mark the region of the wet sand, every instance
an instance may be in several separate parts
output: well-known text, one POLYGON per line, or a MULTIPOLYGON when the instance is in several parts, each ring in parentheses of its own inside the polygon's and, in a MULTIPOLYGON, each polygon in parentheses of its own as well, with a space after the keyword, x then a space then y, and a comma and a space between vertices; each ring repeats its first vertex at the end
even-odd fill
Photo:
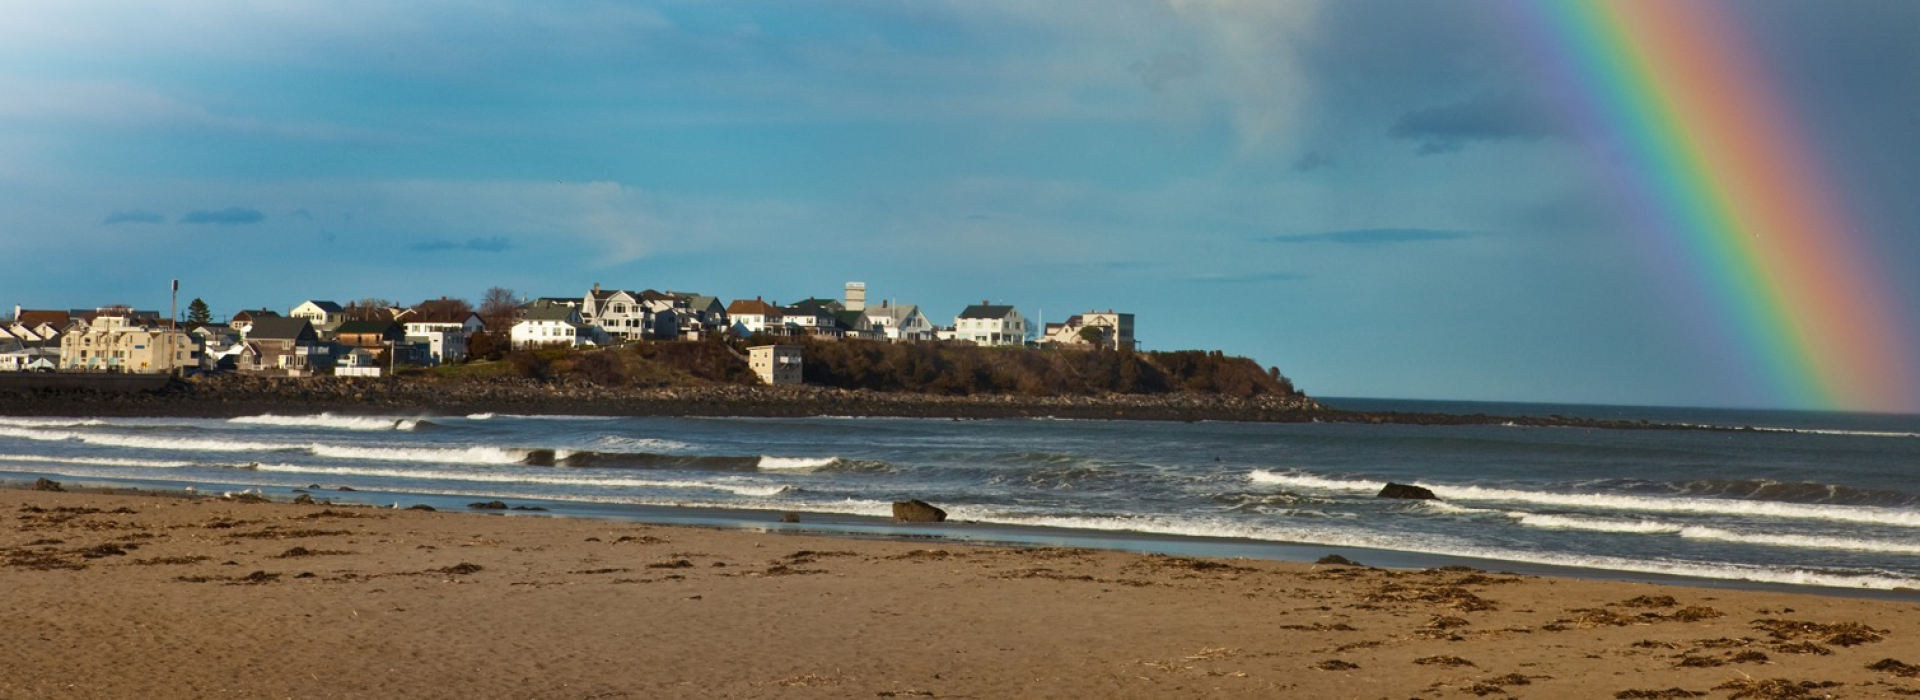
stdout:
POLYGON ((943 542, 877 541, 543 517, 0 489, 0 698, 409 697, 566 698, 750 697, 1845 698, 1920 696, 1920 603, 1519 576, 1462 569, 1407 571, 1344 565, 1201 559, 1082 550, 976 547, 943 542))

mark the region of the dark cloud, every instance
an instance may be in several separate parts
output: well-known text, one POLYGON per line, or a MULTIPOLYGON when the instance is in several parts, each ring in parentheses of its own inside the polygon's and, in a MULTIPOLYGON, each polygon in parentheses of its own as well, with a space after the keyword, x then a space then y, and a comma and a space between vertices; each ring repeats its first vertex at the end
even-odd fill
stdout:
POLYGON ((439 239, 419 242, 409 247, 412 251, 431 252, 455 250, 466 250, 482 252, 502 252, 508 250, 512 247, 510 240, 500 235, 486 238, 470 238, 465 243, 443 239, 439 239))
POLYGON ((1473 142, 1515 140, 1531 141, 1565 134, 1564 130, 1554 117, 1551 108, 1542 101, 1516 91, 1498 92, 1484 91, 1464 101, 1403 113, 1389 131, 1391 137, 1420 142, 1417 153, 1427 155, 1456 152, 1473 142))
POLYGON ((1280 243, 1331 243, 1345 245, 1374 247, 1408 243, 1471 239, 1472 234, 1456 231, 1409 228, 1401 229, 1383 228, 1334 231, 1317 233, 1272 236, 1258 239, 1263 242, 1280 243))
POLYGON ((1318 151, 1310 151, 1294 161, 1292 168, 1298 172, 1310 172, 1337 166, 1337 161, 1330 157, 1318 151))
POLYGON ((1150 91, 1161 92, 1169 83, 1196 75, 1200 72, 1198 63, 1191 55, 1183 53, 1162 53, 1150 59, 1136 62, 1130 66, 1130 70, 1150 91))
POLYGON ((230 207, 219 211, 201 210, 192 211, 181 217, 180 223, 193 224, 238 225, 259 223, 265 219, 264 215, 257 210, 239 207, 230 207))
POLYGON ((116 211, 104 218, 103 223, 109 225, 127 223, 144 223, 148 224, 164 222, 164 216, 158 213, 143 211, 116 211))

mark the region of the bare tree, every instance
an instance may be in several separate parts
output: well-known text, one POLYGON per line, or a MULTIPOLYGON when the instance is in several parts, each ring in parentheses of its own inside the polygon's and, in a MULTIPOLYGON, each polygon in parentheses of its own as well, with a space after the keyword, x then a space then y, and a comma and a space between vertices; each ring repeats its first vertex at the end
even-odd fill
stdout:
POLYGON ((511 323, 521 302, 513 290, 496 286, 488 289, 483 296, 478 312, 490 329, 503 330, 511 323))

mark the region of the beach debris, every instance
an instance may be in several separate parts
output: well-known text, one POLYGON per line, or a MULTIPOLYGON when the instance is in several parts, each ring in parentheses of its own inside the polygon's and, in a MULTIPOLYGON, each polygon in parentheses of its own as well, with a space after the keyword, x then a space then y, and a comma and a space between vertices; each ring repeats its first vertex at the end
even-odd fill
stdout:
POLYGON ((1337 566, 1346 566, 1359 567, 1365 565, 1337 554, 1333 554, 1322 557, 1314 562, 1316 565, 1337 566))
POLYGON ((493 501, 471 503, 467 506, 471 509, 482 510, 507 510, 508 506, 503 501, 495 500, 493 501))
POLYGON ((463 562, 455 565, 436 569, 430 569, 428 573, 438 573, 452 575, 469 575, 484 570, 482 566, 475 564, 463 562))
POLYGON ((56 492, 65 491, 61 483, 44 477, 40 477, 34 483, 33 490, 40 491, 52 491, 56 492))
POLYGON ((1313 664, 1314 669, 1326 671, 1337 671, 1352 670, 1360 668, 1359 665, 1339 659, 1329 659, 1313 664))
POLYGON ((1477 666, 1472 662, 1457 656, 1444 655, 1425 657, 1414 660, 1414 663, 1420 665, 1428 665, 1448 667, 1477 666))
POLYGON ((1674 607, 1679 603, 1671 596, 1650 596, 1642 595, 1616 604, 1621 607, 1640 608, 1669 608, 1674 607))
POLYGON ((91 559, 101 558, 109 556, 123 556, 127 554, 126 549, 111 543, 105 543, 80 549, 75 552, 84 558, 91 559))
POLYGON ((409 510, 414 510, 430 512, 437 512, 437 509, 431 506, 424 504, 416 504, 407 508, 409 510))
POLYGON ((1713 688, 1715 690, 1731 690, 1728 700, 1741 700, 1745 698, 1754 698, 1758 700, 1797 700, 1803 698, 1829 698, 1834 696, 1828 693, 1812 694, 1814 690, 1836 687, 1842 684, 1831 681, 1792 681, 1778 678, 1762 680, 1744 678, 1729 681, 1713 688))
POLYGON ((1417 486, 1389 482, 1385 485, 1377 495, 1378 498, 1423 500, 1439 500, 1432 490, 1417 486))
POLYGON ((1634 689, 1624 690, 1616 692, 1613 697, 1619 700, 1674 700, 1685 698, 1705 697, 1707 693, 1703 691, 1692 691, 1674 687, 1666 689, 1656 690, 1634 689))
POLYGON ((233 492, 229 491, 222 494, 223 499, 239 503, 270 503, 271 501, 262 495, 252 490, 233 492))
POLYGON ((892 503, 892 509, 893 521, 899 523, 927 523, 944 522, 948 514, 943 510, 920 500, 915 499, 906 501, 892 503))
POLYGON ((513 506, 510 510, 521 511, 548 511, 548 508, 537 506, 529 506, 522 505, 518 506, 513 506))
POLYGON ((784 523, 797 523, 801 522, 800 514, 796 512, 783 512, 780 517, 780 521, 784 523))
POLYGON ((1845 647, 1882 641, 1887 630, 1876 629, 1858 622, 1827 623, 1774 619, 1762 619, 1751 622, 1753 627, 1767 632, 1776 639, 1784 641, 1811 640, 1830 645, 1845 647))
POLYGON ((1920 678, 1920 665, 1909 664, 1890 658, 1886 658, 1865 667, 1870 670, 1888 673, 1907 678, 1920 678))
POLYGON ((647 564, 647 568, 658 569, 692 568, 695 565, 688 559, 681 558, 647 564))
POLYGON ((295 504, 306 505, 313 505, 317 503, 315 499, 310 494, 302 493, 291 502, 295 504))

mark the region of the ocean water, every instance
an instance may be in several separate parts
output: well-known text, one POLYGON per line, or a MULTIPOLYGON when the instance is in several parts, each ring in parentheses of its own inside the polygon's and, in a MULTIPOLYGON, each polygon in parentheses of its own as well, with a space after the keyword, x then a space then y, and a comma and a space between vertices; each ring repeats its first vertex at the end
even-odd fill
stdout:
POLYGON ((1627 431, 1499 426, 1189 423, 1047 420, 629 418, 495 415, 425 416, 265 415, 231 419, 143 418, 0 418, 0 478, 223 491, 254 490, 279 499, 316 486, 315 497, 381 505, 424 503, 451 509, 481 499, 544 507, 551 514, 841 532, 859 535, 906 534, 1017 542, 1087 544, 1153 551, 1294 558, 1335 551, 1385 564, 1450 558, 1516 570, 1576 571, 1621 578, 1668 577, 1884 591, 1920 590, 1920 417, 1903 416, 1332 399, 1328 404, 1352 409, 1580 416, 1759 429, 1738 431, 1627 431), (960 524, 911 528, 883 524, 893 501, 909 497, 940 505, 960 524), (1388 481, 1422 485, 1442 497, 1437 501, 1384 500, 1373 496, 1388 481), (805 525, 779 525, 775 512, 799 512, 805 525))

